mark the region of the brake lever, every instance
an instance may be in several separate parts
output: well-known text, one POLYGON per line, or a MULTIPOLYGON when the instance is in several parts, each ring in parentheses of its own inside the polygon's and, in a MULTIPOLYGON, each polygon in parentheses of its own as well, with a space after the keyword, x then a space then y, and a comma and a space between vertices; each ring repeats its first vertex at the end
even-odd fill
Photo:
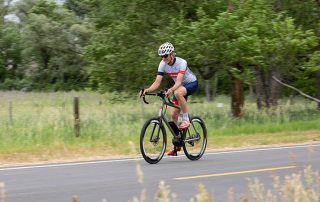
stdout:
POLYGON ((146 101, 145 96, 143 96, 143 99, 144 103, 148 104, 150 103, 146 101))
POLYGON ((168 101, 170 104, 174 104, 169 97, 167 97, 168 101))
POLYGON ((140 99, 142 96, 144 103, 148 104, 150 103, 146 101, 145 96, 144 94, 143 96, 144 90, 145 89, 141 89, 140 93, 141 91, 140 95, 140 99))
POLYGON ((145 95, 142 94, 144 93, 144 89, 142 88, 140 91, 140 98, 145 95))
MULTIPOLYGON (((173 104, 173 103, 169 97, 167 97, 168 102, 171 104, 173 104)), ((166 88, 163 92, 165 95, 166 91, 168 91, 168 88, 166 88)))

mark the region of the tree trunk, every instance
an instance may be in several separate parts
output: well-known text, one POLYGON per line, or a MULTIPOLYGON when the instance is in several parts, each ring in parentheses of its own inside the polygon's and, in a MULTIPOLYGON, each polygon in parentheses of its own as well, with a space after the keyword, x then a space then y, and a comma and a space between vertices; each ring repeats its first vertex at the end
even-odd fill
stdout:
POLYGON ((279 79, 281 80, 281 78, 280 73, 276 72, 275 70, 271 69, 269 73, 270 85, 270 102, 273 108, 277 108, 278 104, 278 100, 280 99, 281 89, 282 89, 280 84, 271 77, 274 76, 279 79))
POLYGON ((213 100, 216 96, 218 87, 218 75, 219 74, 215 73, 213 83, 214 81, 213 86, 212 94, 213 96, 213 100))
POLYGON ((212 78, 205 80, 204 81, 205 91, 206 97, 208 102, 212 102, 213 101, 216 94, 217 89, 217 85, 218 81, 217 83, 218 78, 216 73, 215 72, 213 79, 212 78))
POLYGON ((215 70, 211 70, 213 69, 209 67, 211 66, 206 65, 208 66, 205 66, 203 78, 204 78, 204 82, 205 90, 206 97, 208 102, 212 102, 213 100, 214 95, 215 91, 213 90, 215 90, 212 78, 213 76, 215 79, 216 72, 215 70))
POLYGON ((212 100, 212 96, 210 82, 211 84, 210 80, 204 80, 205 87, 205 91, 206 97, 208 102, 211 102, 212 100))
POLYGON ((232 113, 234 117, 240 117, 243 115, 242 110, 242 108, 244 104, 243 84, 243 82, 237 78, 233 76, 232 77, 232 85, 231 102, 231 107, 232 113))
MULTIPOLYGON (((317 84, 317 96, 316 94, 317 97, 316 98, 320 100, 320 72, 318 72, 316 76, 317 84)), ((318 103, 318 110, 320 110, 320 103, 318 103)))
POLYGON ((268 88, 269 86, 267 82, 265 81, 267 80, 265 77, 264 71, 262 70, 258 67, 253 67, 253 71, 255 76, 256 81, 255 85, 256 95, 256 102, 258 110, 261 110, 266 107, 267 108, 269 108, 270 104, 269 103, 269 92, 268 88))
POLYGON ((256 102, 258 110, 261 110, 263 107, 263 99, 264 95, 263 82, 262 76, 263 78, 262 72, 256 67, 254 67, 253 70, 255 76, 256 82, 255 81, 256 97, 256 102))

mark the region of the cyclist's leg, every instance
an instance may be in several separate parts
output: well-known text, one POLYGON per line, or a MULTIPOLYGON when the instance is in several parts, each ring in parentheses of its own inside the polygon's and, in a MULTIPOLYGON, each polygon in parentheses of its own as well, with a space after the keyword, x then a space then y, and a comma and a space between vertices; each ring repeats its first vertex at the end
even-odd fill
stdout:
POLYGON ((187 105, 187 98, 190 94, 191 95, 197 90, 198 86, 198 82, 196 81, 194 81, 178 88, 175 92, 175 96, 177 99, 180 105, 181 109, 183 113, 183 121, 181 125, 180 124, 180 128, 187 128, 190 124, 187 105))
POLYGON ((179 88, 174 91, 174 95, 176 98, 180 106, 183 113, 187 113, 188 109, 187 111, 186 99, 185 97, 187 94, 187 90, 184 86, 180 86, 179 88))
POLYGON ((173 122, 177 124, 178 118, 180 114, 180 110, 179 110, 175 108, 172 110, 172 117, 171 117, 173 122))
POLYGON ((186 101, 187 101, 188 96, 193 94, 198 88, 198 81, 195 81, 184 85, 180 87, 174 92, 175 96, 177 99, 181 108, 182 112, 188 112, 186 101))
MULTIPOLYGON (((177 124, 178 118, 180 114, 180 110, 176 108, 172 108, 172 112, 171 117, 173 122, 177 124)), ((178 106, 179 105, 178 101, 174 96, 173 101, 173 103, 178 106)))
POLYGON ((190 124, 190 122, 189 118, 187 105, 185 96, 187 95, 187 90, 184 86, 180 86, 176 91, 175 89, 175 96, 177 99, 181 108, 182 114, 182 121, 180 125, 179 124, 179 128, 184 129, 188 128, 190 124))
MULTIPOLYGON (((174 108, 172 108, 172 112, 171 116, 172 120, 173 121, 177 124, 180 113, 180 109, 174 108)), ((177 156, 178 151, 182 150, 181 149, 181 147, 177 147, 173 145, 173 146, 169 151, 167 154, 167 155, 172 156, 177 156)), ((179 106, 179 103, 176 97, 174 96, 173 95, 173 99, 172 101, 175 105, 179 106)))
MULTIPOLYGON (((173 101, 175 105, 180 105, 183 113, 184 111, 187 113, 188 113, 187 104, 186 105, 187 100, 187 96, 192 94, 196 91, 198 86, 198 82, 196 81, 197 82, 192 82, 190 85, 182 86, 176 90, 175 89, 173 101), (177 97, 177 96, 179 97, 183 104, 181 106, 180 102, 181 103, 177 97), (182 100, 180 95, 182 95, 182 100), (180 90, 182 91, 179 91, 180 90)), ((180 147, 176 147, 174 146, 168 153, 169 156, 176 156, 178 151, 182 150, 181 149, 180 147)), ((180 110, 174 108, 172 114, 172 119, 176 122, 177 122, 179 114, 180 114, 180 110)))

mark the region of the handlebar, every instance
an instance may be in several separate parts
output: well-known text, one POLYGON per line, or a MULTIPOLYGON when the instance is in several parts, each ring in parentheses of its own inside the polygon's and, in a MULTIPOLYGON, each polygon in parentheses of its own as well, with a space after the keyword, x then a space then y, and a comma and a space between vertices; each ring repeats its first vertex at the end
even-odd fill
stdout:
POLYGON ((142 89, 141 92, 140 97, 142 97, 144 102, 144 103, 149 104, 149 102, 147 102, 145 96, 146 95, 157 96, 164 100, 167 100, 164 98, 167 98, 168 102, 173 105, 173 103, 169 97, 166 97, 165 92, 168 90, 161 90, 160 92, 154 93, 145 93, 145 95, 143 95, 142 95, 144 91, 144 89, 142 89))

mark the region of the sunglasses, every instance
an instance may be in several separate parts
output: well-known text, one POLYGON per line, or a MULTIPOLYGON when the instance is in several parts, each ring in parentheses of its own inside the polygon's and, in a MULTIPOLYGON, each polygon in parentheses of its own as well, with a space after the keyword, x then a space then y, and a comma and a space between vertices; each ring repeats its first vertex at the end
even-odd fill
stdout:
POLYGON ((166 54, 162 56, 160 57, 162 58, 166 58, 170 55, 166 54))

